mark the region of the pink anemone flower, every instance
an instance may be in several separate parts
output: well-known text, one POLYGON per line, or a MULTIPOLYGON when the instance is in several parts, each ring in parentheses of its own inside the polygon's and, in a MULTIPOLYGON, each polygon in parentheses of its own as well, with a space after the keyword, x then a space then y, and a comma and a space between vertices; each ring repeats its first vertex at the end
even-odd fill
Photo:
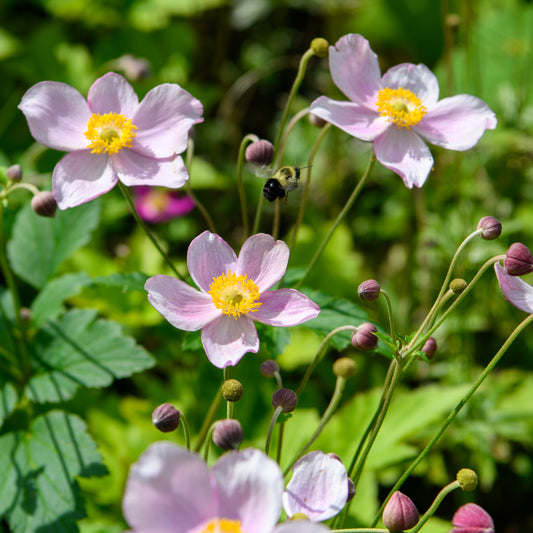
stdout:
POLYGON ((61 210, 89 201, 112 189, 119 180, 127 186, 146 185, 157 185, 175 188, 183 186, 189 175, 179 154, 186 149, 189 130, 193 125, 202 121, 203 106, 199 101, 176 84, 162 84, 149 91, 140 103, 133 89, 123 76, 113 73, 108 73, 95 81, 90 88, 87 101, 75 88, 60 82, 48 81, 37 83, 26 92, 19 105, 27 120, 32 136, 43 145, 58 150, 68 152, 55 167, 52 178, 53 194, 61 210))
POLYGON ((268 234, 256 234, 247 239, 241 249, 238 257, 229 245, 218 235, 205 231, 191 242, 187 255, 187 263, 190 275, 200 291, 171 276, 157 275, 148 279, 145 285, 150 303, 174 327, 187 331, 201 330, 202 343, 207 356, 212 364, 220 368, 236 365, 246 352, 258 352, 259 342, 254 321, 274 326, 288 327, 297 325, 316 317, 321 309, 302 293, 293 289, 270 290, 285 274, 289 256, 289 247, 282 241, 276 241, 268 234))
POLYGON ((340 460, 335 456, 319 451, 311 451, 298 460, 292 469, 293 475, 284 492, 282 499, 283 507, 288 516, 291 517, 298 513, 306 515, 311 522, 324 521, 338 514, 344 507, 348 498, 348 478, 346 469, 340 460))
POLYGON ((533 287, 523 280, 516 276, 507 273, 500 263, 496 262, 494 266, 499 285, 504 296, 512 305, 523 311, 530 314, 533 313, 533 287))
POLYGON ((433 157, 424 140, 447 149, 462 151, 472 148, 479 140, 486 129, 495 129, 497 122, 495 115, 483 101, 471 95, 458 95, 438 101, 439 89, 437 78, 425 65, 404 63, 391 68, 382 77, 377 56, 371 49, 367 40, 356 34, 350 34, 339 39, 335 46, 330 46, 329 57, 331 75, 334 83, 351 101, 335 101, 322 95, 311 104, 311 112, 355 137, 364 141, 373 141, 374 154, 381 164, 401 176, 407 187, 422 186, 433 166, 433 157))
POLYGON ((167 222, 175 218, 182 217, 191 211, 195 205, 194 201, 191 197, 180 193, 179 191, 169 190, 165 188, 145 186, 142 186, 133 188, 134 198, 134 205, 140 217, 146 221, 154 224, 167 222))
POLYGON ((125 519, 134 533, 324 533, 329 530, 323 525, 311 523, 305 520, 289 521, 277 525, 281 512, 281 497, 283 489, 283 478, 279 465, 259 450, 251 448, 223 455, 211 468, 197 455, 169 442, 159 442, 152 445, 131 468, 126 485, 122 506, 125 519))
POLYGON ((468 503, 459 508, 454 515, 452 519, 453 530, 449 533, 495 533, 494 523, 492 517, 483 508, 476 504, 472 503, 468 503))

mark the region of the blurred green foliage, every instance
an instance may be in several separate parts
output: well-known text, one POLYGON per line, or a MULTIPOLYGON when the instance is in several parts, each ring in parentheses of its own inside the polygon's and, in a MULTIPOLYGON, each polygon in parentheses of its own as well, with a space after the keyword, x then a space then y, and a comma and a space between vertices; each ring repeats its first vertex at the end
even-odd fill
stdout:
MULTIPOLYGON (((245 0, 3 0, 0 11, 0 165, 20 163, 29 182, 49 189, 52 168, 62 155, 35 145, 17 105, 25 91, 40 80, 56 80, 71 84, 85 94, 95 79, 111 69, 127 75, 140 96, 159 83, 177 82, 203 102, 205 122, 197 126, 190 185, 216 221, 218 232, 237 248, 241 236, 234 168, 240 140, 248 132, 272 139, 300 57, 315 36, 326 37, 332 44, 345 33, 363 33, 379 56, 383 71, 400 62, 425 63, 438 74, 442 96, 468 92, 485 100, 498 115, 498 127, 466 154, 433 149, 435 167, 422 190, 406 190, 399 177, 377 165, 370 182, 306 282, 309 290, 326 293, 337 302, 336 312, 371 319, 386 329, 387 317, 382 303, 355 305, 357 284, 370 277, 378 280, 391 296, 399 331, 408 334, 430 308, 456 247, 485 214, 500 218, 505 230, 499 241, 474 241, 462 256, 456 275, 469 280, 484 261, 518 240, 533 247, 533 38, 533 4, 524 0, 245 0), (150 68, 139 80, 123 66, 126 53, 147 60, 150 68)), ((81 522, 82 532, 122 531, 120 500, 129 467, 150 442, 164 438, 151 427, 150 413, 159 403, 170 402, 186 413, 196 434, 222 377, 207 361, 197 336, 174 330, 147 304, 142 286, 143 276, 169 272, 146 238, 134 226, 118 190, 87 206, 101 212, 99 223, 83 222, 94 230, 89 244, 71 256, 71 250, 45 249, 39 257, 50 264, 47 272, 32 265, 37 252, 27 247, 31 239, 18 231, 32 228, 20 224, 10 243, 11 258, 28 303, 48 279, 34 276, 59 275, 33 310, 51 319, 63 309, 65 295, 68 305, 97 309, 103 317, 120 322, 158 361, 154 369, 119 381, 105 391, 82 389, 66 405, 86 420, 111 475, 82 481, 88 517, 81 522)), ((405 488, 421 510, 428 506, 434 494, 465 465, 479 472, 482 485, 473 498, 493 514, 499 531, 525 531, 533 521, 528 498, 533 491, 533 412, 533 336, 530 331, 518 338, 498 368, 405 488)), ((421 361, 397 397, 352 505, 353 525, 371 519, 381 498, 465 390, 524 315, 505 302, 490 272, 437 335, 439 350, 430 365, 421 361)), ((338 353, 355 356, 359 371, 348 387, 343 406, 317 444, 347 460, 372 413, 388 362, 383 355, 354 354, 345 338, 331 349, 300 400, 300 407, 287 423, 287 455, 311 434, 334 386, 330 363, 338 353)), ((371 146, 330 130, 314 163, 309 205, 289 267, 304 267, 366 166, 371 146)), ((245 398, 235 407, 249 444, 262 447, 271 412, 270 397, 275 385, 259 375, 259 360, 278 356, 286 386, 297 386, 303 366, 311 360, 324 331, 319 326, 278 333, 261 329, 262 348, 259 355, 248 354, 233 372, 245 385, 245 398)), ((206 226, 198 211, 154 229, 182 271, 188 242, 206 226)), ((338 97, 325 60, 312 59, 295 107, 300 110, 321 94, 338 97)), ((284 159, 304 165, 318 131, 306 121, 299 121, 290 138, 284 159)), ((288 238, 297 213, 299 196, 294 192, 282 210, 282 236, 288 238)), ((248 173, 245 180, 252 217, 263 184, 248 173)), ((459 493, 445 502, 438 514, 448 520, 465 497, 459 493)), ((22 192, 10 201, 11 211, 24 218, 28 199, 22 192)), ((450 523, 435 521, 427 533, 446 531, 450 523)), ((269 232, 273 210, 267 208, 262 230, 269 232)), ((4 221, 4 230, 10 233, 14 217, 4 221)), ((45 225, 32 230, 47 233, 45 225)))

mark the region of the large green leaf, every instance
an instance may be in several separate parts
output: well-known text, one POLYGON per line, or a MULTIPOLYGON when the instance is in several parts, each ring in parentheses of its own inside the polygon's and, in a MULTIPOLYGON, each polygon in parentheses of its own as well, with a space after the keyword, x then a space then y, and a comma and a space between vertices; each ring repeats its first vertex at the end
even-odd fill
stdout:
POLYGON ((8 243, 7 249, 10 262, 13 269, 19 276, 31 285, 37 288, 42 287, 57 271, 62 262, 68 258, 80 247, 89 242, 92 231, 99 222, 100 206, 99 202, 92 201, 77 207, 58 212, 54 218, 44 218, 35 214, 29 205, 24 206, 17 215, 11 239, 8 243))
POLYGON ((6 434, 0 437, 0 455, 3 459, 0 474, 0 512, 10 525, 10 530, 16 533, 59 533, 77 532, 78 528, 75 521, 84 516, 83 507, 75 477, 103 476, 106 472, 94 442, 87 433, 85 424, 77 417, 60 411, 53 411, 35 419, 29 429, 6 434))
POLYGON ((27 395, 31 400, 39 402, 58 402, 71 398, 79 386, 102 387, 109 385, 114 379, 125 377, 152 366, 154 361, 144 348, 136 344, 133 338, 124 336, 121 331, 121 326, 114 322, 96 318, 97 311, 88 309, 74 309, 63 315, 60 320, 48 322, 36 335, 33 344, 33 352, 35 363, 33 375, 26 390, 27 395))

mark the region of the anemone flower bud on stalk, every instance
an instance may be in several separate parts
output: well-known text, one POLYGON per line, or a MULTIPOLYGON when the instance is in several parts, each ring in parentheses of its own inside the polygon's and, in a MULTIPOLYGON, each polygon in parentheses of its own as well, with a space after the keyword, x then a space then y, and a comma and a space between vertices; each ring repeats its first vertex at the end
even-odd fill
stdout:
POLYGON ((504 268, 507 273, 513 276, 521 276, 531 272, 533 272, 533 257, 529 249, 521 243, 515 243, 510 246, 505 255, 504 264, 504 268))
POLYGON ((216 446, 224 450, 237 450, 243 439, 243 432, 242 427, 239 421, 235 419, 225 419, 216 422, 213 430, 212 439, 216 446))

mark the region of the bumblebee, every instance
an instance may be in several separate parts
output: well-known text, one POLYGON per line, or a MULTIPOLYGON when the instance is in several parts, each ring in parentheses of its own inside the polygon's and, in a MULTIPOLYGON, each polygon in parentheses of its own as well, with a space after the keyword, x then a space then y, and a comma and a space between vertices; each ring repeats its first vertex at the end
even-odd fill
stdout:
POLYGON ((297 190, 300 177, 300 169, 309 167, 285 166, 276 170, 263 167, 256 169, 256 174, 260 177, 269 177, 263 188, 263 196, 270 202, 286 197, 288 191, 297 190))

